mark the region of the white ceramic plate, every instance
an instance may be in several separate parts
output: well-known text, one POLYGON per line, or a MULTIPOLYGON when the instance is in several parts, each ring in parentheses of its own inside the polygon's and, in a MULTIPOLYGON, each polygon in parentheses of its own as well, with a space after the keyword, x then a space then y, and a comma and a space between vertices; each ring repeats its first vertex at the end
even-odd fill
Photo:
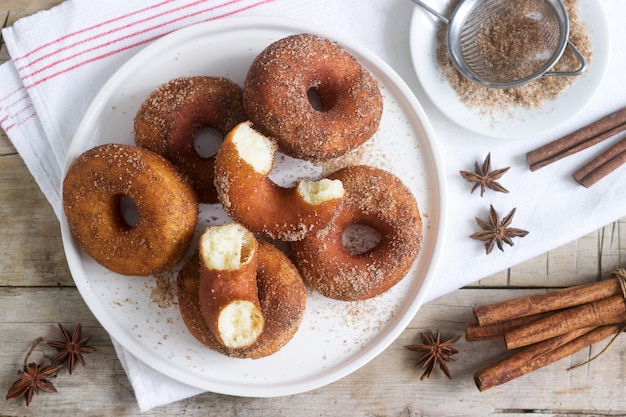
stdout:
MULTIPOLYGON (((347 40, 331 36, 314 27, 297 22, 269 18, 235 18, 196 25, 171 34, 153 43, 127 62, 106 84, 94 100, 76 134, 69 151, 66 167, 81 153, 96 145, 111 142, 133 143, 133 118, 139 105, 156 86, 175 77, 197 75, 225 75, 242 85, 248 67, 255 56, 270 43, 293 33, 310 32, 333 38, 348 48, 379 80, 384 97, 384 113, 379 131, 358 153, 369 163, 393 171, 409 186, 416 196, 424 221, 423 248, 414 267, 403 281, 384 295, 365 302, 347 303, 329 300, 309 289, 306 313, 298 333, 281 351, 267 358, 255 360, 232 359, 218 354, 201 345, 187 330, 180 316, 173 289, 176 271, 156 277, 128 277, 117 275, 99 266, 82 251, 70 234, 66 219, 62 220, 62 234, 68 262, 78 289, 96 317, 116 341, 149 366, 175 379, 196 387, 224 394, 257 397, 289 395, 320 387, 353 372, 384 350, 408 324, 423 302, 439 257, 443 224, 444 177, 434 144, 432 130, 423 110, 406 85, 386 64, 363 48, 347 40)), ((296 176, 320 175, 320 168, 288 158, 277 158, 276 180, 286 182, 296 176)), ((208 225, 228 221, 220 206, 202 205, 199 231, 208 225)))
MULTIPOLYGON (((595 0, 580 0, 580 16, 586 25, 590 35, 592 48, 592 59, 587 71, 576 79, 574 83, 554 100, 545 102, 540 108, 531 109, 521 108, 511 108, 501 112, 496 111, 486 114, 478 109, 470 109, 460 101, 457 94, 444 77, 436 59, 436 31, 438 20, 424 9, 416 5, 412 18, 410 32, 410 47, 414 68, 422 88, 438 109, 454 122, 467 129, 488 136, 510 139, 535 136, 557 128, 573 118, 589 103, 601 84, 607 69, 609 54, 609 42, 606 18, 600 3, 595 0)), ((428 4, 436 10, 444 12, 450 0, 425 0, 428 4)))

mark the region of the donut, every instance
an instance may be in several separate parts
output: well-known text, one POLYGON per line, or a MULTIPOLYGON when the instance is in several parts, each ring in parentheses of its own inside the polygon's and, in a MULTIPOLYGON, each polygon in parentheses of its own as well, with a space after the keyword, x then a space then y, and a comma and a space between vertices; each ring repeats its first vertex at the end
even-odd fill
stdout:
POLYGON ((312 161, 323 161, 340 156, 367 141, 377 130, 382 116, 383 102, 380 90, 375 79, 350 53, 336 42, 311 34, 296 34, 279 40, 271 44, 255 57, 247 73, 244 84, 244 108, 255 127, 265 135, 276 138, 281 151, 291 156, 312 161))
POLYGON ((198 201, 195 193, 188 181, 168 160, 146 149, 124 144, 108 144, 95 147, 78 156, 69 167, 63 182, 63 207, 71 233, 85 252, 101 265, 119 274, 144 276, 168 270, 180 261, 190 246, 198 220, 198 201), (139 217, 136 223, 129 224, 125 219, 121 206, 124 197, 129 198, 136 207, 139 217))
POLYGON ((257 241, 253 233, 238 223, 228 223, 220 225, 207 227, 201 235, 199 242, 200 275, 199 290, 199 303, 204 319, 218 342, 228 348, 242 348, 252 345, 263 331, 264 319, 259 300, 256 276, 257 264, 257 241))
POLYGON ((186 326, 190 332, 199 342, 220 353, 232 357, 257 359, 274 354, 291 340, 301 324, 306 305, 306 290, 300 274, 288 257, 273 245, 259 239, 257 261, 257 283, 261 308, 265 318, 265 326, 257 341, 249 347, 238 349, 227 348, 218 342, 203 317, 199 303, 199 288, 200 272, 199 261, 197 253, 186 263, 177 276, 177 294, 181 315, 186 326))
POLYGON ((226 136, 216 156, 215 165, 215 184, 219 200, 229 216, 255 232, 273 239, 292 241, 303 238, 306 234, 324 227, 336 213, 341 204, 344 191, 340 181, 327 179, 299 181, 295 187, 288 188, 278 185, 269 178, 277 148, 275 142, 255 130, 249 122, 243 122, 238 125, 226 136))
POLYGON ((229 79, 222 77, 196 76, 177 78, 159 86, 147 97, 138 110, 134 120, 135 143, 139 146, 149 149, 167 158, 183 173, 189 177, 201 203, 213 204, 218 201, 213 183, 214 157, 202 157, 196 150, 194 142, 195 134, 202 128, 214 128, 223 137, 238 123, 247 119, 242 104, 242 88, 229 79))
POLYGON ((364 300, 381 294, 399 282, 406 274, 414 262, 421 248, 422 226, 420 214, 414 196, 398 177, 385 170, 362 165, 343 168, 328 177, 342 181, 345 189, 344 203, 337 215, 325 229, 309 234, 299 241, 292 243, 294 261, 305 281, 322 294, 333 299, 348 301, 364 300), (351 250, 345 243, 345 230, 354 225, 362 225, 374 229, 379 235, 379 241, 372 247, 362 252, 351 250))

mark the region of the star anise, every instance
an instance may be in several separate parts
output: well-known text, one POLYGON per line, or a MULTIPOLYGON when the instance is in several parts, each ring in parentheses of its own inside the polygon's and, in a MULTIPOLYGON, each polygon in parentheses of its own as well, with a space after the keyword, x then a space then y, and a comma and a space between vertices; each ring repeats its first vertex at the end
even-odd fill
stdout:
POLYGON ((415 364, 416 366, 422 364, 422 368, 426 368, 420 379, 423 380, 429 377, 438 363, 440 368, 448 378, 452 379, 451 374, 446 362, 455 360, 451 357, 459 351, 451 346, 460 338, 460 335, 445 341, 441 342, 441 335, 438 329, 436 338, 430 330, 428 334, 421 333, 422 344, 406 345, 405 348, 413 351, 424 352, 415 364))
POLYGON ((29 356, 35 348, 43 339, 37 338, 25 358, 23 370, 18 371, 19 379, 13 383, 6 396, 6 400, 17 398, 23 395, 26 397, 26 405, 28 406, 32 400, 34 395, 39 393, 39 390, 49 393, 56 393, 57 391, 52 382, 48 379, 54 376, 63 366, 52 364, 44 366, 43 362, 39 364, 32 362, 27 364, 29 356))
POLYGON ((525 230, 509 227, 516 210, 514 207, 500 222, 499 216, 495 209, 490 204, 489 219, 488 223, 478 218, 475 219, 482 230, 471 235, 470 238, 485 242, 486 253, 489 254, 495 245, 503 252, 503 243, 507 243, 510 247, 514 245, 512 237, 525 237, 529 232, 525 230))
POLYGON ((72 375, 76 361, 80 362, 85 367, 85 362, 83 356, 84 353, 91 353, 96 352, 96 348, 89 346, 85 346, 91 337, 88 337, 81 339, 81 324, 77 324, 72 333, 71 337, 65 328, 59 323, 58 326, 63 339, 63 341, 48 342, 48 345, 57 349, 60 352, 53 358, 52 363, 60 363, 67 359, 68 372, 72 375))
POLYGON ((508 193, 509 191, 496 181, 501 178, 504 173, 508 171, 510 167, 503 168, 491 171, 491 163, 490 154, 489 152, 481 167, 476 160, 475 165, 475 172, 470 172, 461 170, 460 175, 468 181, 475 183, 471 190, 472 194, 479 186, 481 190, 480 195, 482 197, 487 187, 488 188, 499 192, 508 193))

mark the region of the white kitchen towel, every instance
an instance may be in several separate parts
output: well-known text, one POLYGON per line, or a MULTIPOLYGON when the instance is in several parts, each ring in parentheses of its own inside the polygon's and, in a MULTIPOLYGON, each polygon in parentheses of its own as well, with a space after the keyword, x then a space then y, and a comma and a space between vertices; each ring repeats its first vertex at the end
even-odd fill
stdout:
MULTIPOLYGON (((105 82, 126 60, 152 41, 175 30, 195 23, 244 15, 271 15, 307 21, 359 42, 391 65, 413 90, 429 116, 443 160, 448 189, 446 199, 448 203, 442 260, 427 299, 435 298, 573 240, 626 215, 626 172, 624 167, 588 190, 571 180, 571 172, 611 144, 613 140, 536 172, 529 172, 524 160, 525 152, 626 105, 623 76, 626 71, 626 50, 612 47, 604 82, 589 103, 580 103, 581 113, 567 125, 546 134, 521 141, 496 139, 472 133, 456 125, 434 107, 419 85, 411 63, 408 37, 414 5, 408 0, 308 0, 212 0, 208 1, 176 0, 151 1, 147 0, 94 2, 87 0, 67 0, 56 7, 19 20, 1 32, 11 60, 0 66, 0 123, 59 217, 61 211, 60 188, 65 155, 76 129, 91 101, 105 82), (515 247, 487 255, 480 243, 467 237, 477 229, 474 216, 486 218, 490 203, 503 215, 516 206, 517 212, 512 225, 531 231, 527 237, 515 240, 515 247), (471 186, 459 176, 459 169, 472 170, 474 160, 481 161, 490 151, 495 167, 512 166, 501 182, 510 190, 510 194, 490 193, 483 198, 469 192, 471 186)), ((146 366, 114 342, 117 352, 133 386, 140 409, 145 410, 197 394, 199 390, 173 381, 146 366)), ((626 3, 619 0, 604 0, 600 6, 607 17, 609 36, 615 43, 626 40, 626 27, 618 20, 626 11, 626 3)))

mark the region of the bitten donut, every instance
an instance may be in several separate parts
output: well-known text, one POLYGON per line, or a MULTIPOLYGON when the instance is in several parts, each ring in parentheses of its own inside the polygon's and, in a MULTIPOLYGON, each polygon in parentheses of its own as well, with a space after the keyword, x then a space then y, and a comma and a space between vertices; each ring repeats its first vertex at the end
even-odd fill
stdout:
POLYGON ((253 231, 271 238, 286 241, 299 240, 309 233, 325 226, 335 214, 341 205, 344 190, 340 180, 322 179, 318 181, 302 180, 294 188, 286 188, 278 185, 269 178, 277 148, 275 142, 255 130, 248 121, 236 126, 225 138, 216 156, 215 167, 215 183, 219 200, 229 215, 253 231))
POLYGON ((256 277, 258 246, 257 241, 253 233, 238 223, 228 223, 220 225, 207 227, 201 235, 199 241, 200 278, 199 287, 199 304, 206 323, 219 343, 228 348, 241 348, 251 346, 263 331, 264 319, 260 304, 256 277))
POLYGON ((263 134, 276 138, 282 151, 293 157, 315 161, 327 160, 341 155, 367 141, 377 130, 382 116, 383 102, 380 90, 375 79, 351 54, 336 42, 311 34, 297 34, 279 40, 271 44, 255 58, 247 74, 244 85, 244 106, 249 118, 263 134), (311 96, 319 98, 318 104, 311 96))
POLYGON ((292 244, 294 261, 301 273, 304 280, 325 296, 335 299, 349 301, 368 299, 386 291, 401 280, 411 267, 421 248, 422 230, 421 218, 415 198, 407 187, 394 175, 384 170, 366 166, 352 166, 341 169, 328 177, 341 180, 345 189, 344 203, 338 214, 331 222, 329 226, 318 232, 309 234, 303 239, 292 244), (365 225, 377 231, 380 235, 380 239, 374 247, 362 253, 353 253, 343 244, 344 233, 348 227, 359 224, 365 225))
POLYGON ((214 157, 202 157, 196 150, 194 141, 196 132, 202 128, 213 128, 224 137, 237 123, 247 119, 242 104, 242 88, 229 79, 222 77, 196 76, 176 78, 160 86, 147 97, 138 110, 134 121, 135 143, 139 146, 152 150, 168 159, 183 173, 189 177, 201 203, 216 204, 217 198, 213 183, 214 157))
POLYGON ((117 144, 107 144, 92 148, 77 157, 69 167, 63 183, 63 207, 72 234, 86 253, 103 266, 119 274, 144 276, 168 270, 181 260, 192 241, 198 220, 198 203, 196 195, 188 181, 169 161, 157 154, 145 149, 129 145, 117 144), (137 208, 139 218, 136 224, 129 224, 124 218, 121 207, 123 197, 130 198, 137 208))
POLYGON ((240 349, 228 349, 218 342, 203 318, 199 303, 199 259, 195 254, 181 270, 177 278, 177 291, 180 311, 184 322, 192 335, 209 348, 231 357, 256 359, 271 355, 278 351, 293 338, 301 323, 306 305, 306 290, 299 272, 290 260, 278 249, 268 242, 258 240, 257 282, 261 307, 266 322, 263 331, 255 343, 249 347, 240 349))

